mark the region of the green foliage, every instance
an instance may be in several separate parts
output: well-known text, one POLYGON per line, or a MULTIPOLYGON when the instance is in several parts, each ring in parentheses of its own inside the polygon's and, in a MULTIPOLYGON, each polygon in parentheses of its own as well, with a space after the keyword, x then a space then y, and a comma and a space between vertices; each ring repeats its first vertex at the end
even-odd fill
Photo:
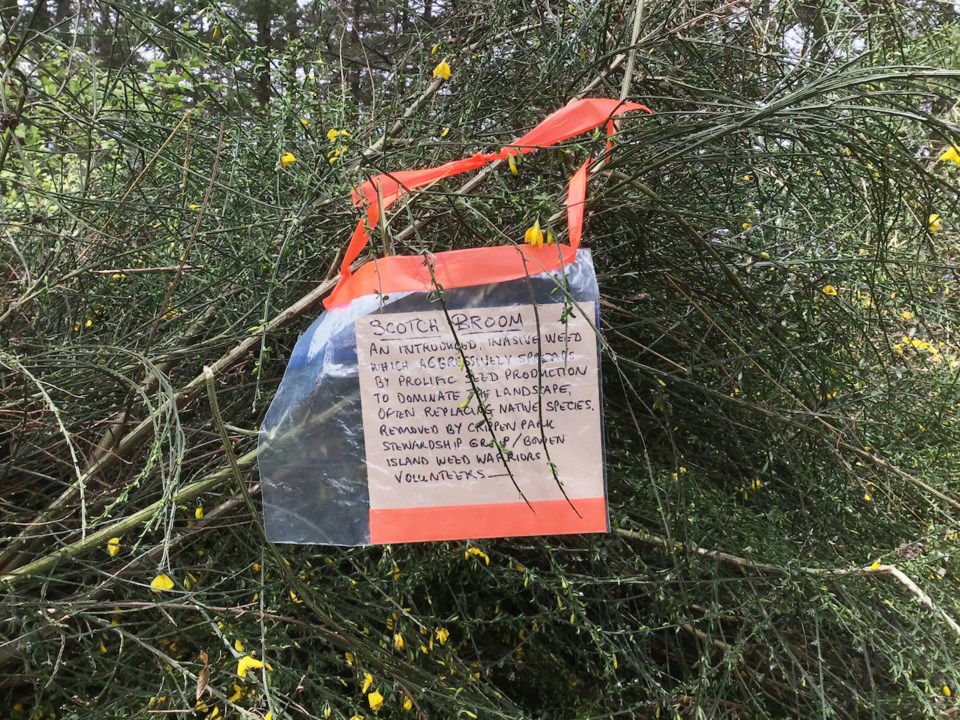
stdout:
MULTIPOLYGON (((71 3, 1 9, 0 166, 0 571, 3 594, 0 706, 15 718, 147 717, 159 712, 198 717, 467 717, 494 718, 949 717, 960 689, 953 618, 960 616, 957 285, 958 165, 936 159, 959 139, 956 11, 940 3, 647 3, 632 45, 633 3, 291 3, 71 3), (653 118, 625 118, 610 159, 591 180, 588 232, 604 297, 604 390, 612 535, 358 549, 270 547, 233 477, 197 375, 217 363, 217 396, 248 486, 256 495, 255 433, 295 341, 320 305, 294 305, 329 276, 356 217, 348 191, 372 173, 433 164, 500 146, 576 95, 618 96, 629 63, 628 96, 655 109, 653 118), (251 653, 270 665, 237 677, 238 661, 251 653), (442 58, 453 68, 450 82, 433 83, 430 73, 442 58), (174 589, 153 594, 149 583, 162 572, 174 589)), ((605 149, 601 133, 493 173, 469 193, 448 181, 390 219, 398 253, 519 241, 536 218, 563 240, 562 192, 572 167, 605 149)))

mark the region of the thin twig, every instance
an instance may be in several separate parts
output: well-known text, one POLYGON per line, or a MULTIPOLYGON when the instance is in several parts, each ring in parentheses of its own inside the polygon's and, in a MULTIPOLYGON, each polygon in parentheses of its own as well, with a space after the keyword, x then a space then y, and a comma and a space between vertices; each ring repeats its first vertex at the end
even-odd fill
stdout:
POLYGON ((634 7, 633 25, 630 42, 630 46, 626 68, 621 87, 620 100, 625 101, 629 94, 634 72, 637 47, 644 8, 644 0, 636 0, 634 7))
POLYGON ((892 577, 902 585, 924 606, 940 618, 960 640, 960 625, 944 610, 935 604, 931 598, 908 576, 895 566, 884 564, 853 568, 819 568, 800 566, 783 567, 762 562, 751 560, 720 551, 703 548, 689 543, 669 542, 664 538, 651 534, 622 529, 618 529, 614 532, 623 537, 668 550, 689 552, 746 570, 767 574, 789 575, 799 573, 815 577, 830 578, 862 577, 880 575, 886 575, 892 577))
POLYGON ((105 275, 113 275, 117 274, 128 275, 159 273, 185 271, 201 269, 205 266, 181 265, 183 266, 166 266, 152 267, 130 268, 106 269, 90 270, 90 274, 105 275))

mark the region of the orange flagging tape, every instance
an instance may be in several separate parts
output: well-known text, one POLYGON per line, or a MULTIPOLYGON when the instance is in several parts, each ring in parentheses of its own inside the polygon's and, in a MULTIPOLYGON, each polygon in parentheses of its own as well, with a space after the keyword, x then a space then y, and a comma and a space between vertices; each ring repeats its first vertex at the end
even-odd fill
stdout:
MULTIPOLYGON (((505 159, 510 155, 527 154, 582 134, 607 123, 609 132, 612 128, 611 118, 636 110, 652 113, 645 105, 609 99, 584 99, 572 102, 549 116, 533 129, 498 152, 485 154, 480 153, 432 168, 385 173, 374 176, 353 193, 355 205, 366 208, 365 216, 355 228, 342 261, 340 282, 323 304, 329 308, 369 294, 427 290, 433 288, 424 258, 419 256, 391 257, 365 264, 354 274, 350 267, 370 241, 370 228, 377 227, 382 213, 406 193, 455 175, 477 169, 491 162, 505 159)), ((532 274, 553 270, 571 263, 580 244, 589 159, 571 179, 567 199, 568 229, 571 245, 538 249, 509 246, 444 252, 431 256, 438 283, 445 287, 461 287, 514 280, 532 274)))

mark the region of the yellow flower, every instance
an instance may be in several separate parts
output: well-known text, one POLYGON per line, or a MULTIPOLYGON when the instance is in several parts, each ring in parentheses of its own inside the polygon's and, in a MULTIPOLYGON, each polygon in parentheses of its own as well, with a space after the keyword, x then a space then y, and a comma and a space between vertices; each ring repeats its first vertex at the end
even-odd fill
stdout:
POLYGON ((234 643, 234 647, 236 651, 242 653, 245 649, 244 645, 240 639, 236 639, 234 643))
POLYGON ((490 565, 490 558, 480 548, 474 547, 470 547, 465 551, 464 555, 465 559, 469 559, 470 555, 482 558, 485 561, 486 565, 490 565))
POLYGON ((934 213, 929 215, 928 222, 928 228, 931 233, 935 234, 941 230, 942 223, 938 214, 934 213))
POLYGON ((196 204, 192 203, 188 205, 188 209, 193 210, 191 211, 196 211, 200 209, 200 206, 196 204))
POLYGON ((355 714, 349 719, 352 720, 364 720, 363 716, 359 715, 360 714, 355 714))
POLYGON ((435 632, 436 639, 443 645, 446 643, 449 637, 449 631, 444 628, 437 628, 435 632))
POLYGON ((235 683, 232 685, 234 692, 228 699, 229 702, 234 703, 243 698, 244 693, 240 685, 235 683))
POLYGON ((746 231, 747 230, 748 230, 752 227, 752 223, 750 222, 745 222, 743 223, 742 224, 742 229, 746 231))
POLYGON ((876 560, 870 567, 871 572, 872 571, 876 571, 880 569, 881 565, 880 561, 876 560))
POLYGON ((300 118, 300 122, 303 127, 308 127, 310 121, 306 118, 300 118))
POLYGON ((824 295, 830 297, 834 297, 838 294, 836 289, 831 285, 827 285, 823 287, 822 291, 824 295))
POLYGON ((872 495, 869 493, 864 493, 863 497, 865 501, 870 502, 873 500, 872 495))
POLYGON ((92 319, 89 318, 85 321, 84 326, 85 328, 89 328, 91 327, 93 323, 92 319))
POLYGON ((204 516, 204 510, 203 506, 197 506, 194 513, 196 519, 199 520, 203 518, 204 516))
POLYGON ((270 711, 269 711, 265 714, 264 719, 265 720, 273 720, 272 712, 270 711))
POLYGON ((509 168, 511 172, 514 176, 518 176, 518 170, 516 161, 513 153, 509 154, 507 159, 509 168))
POLYGON ((327 133, 327 139, 332 142, 338 138, 340 134, 339 130, 335 129, 330 129, 327 133))
POLYGON ((256 670, 265 667, 269 670, 273 670, 271 666, 251 656, 248 655, 243 657, 238 661, 237 674, 240 678, 246 678, 247 674, 251 670, 256 670))
POLYGON ((377 711, 381 709, 383 705, 384 699, 382 695, 379 691, 375 691, 368 694, 367 698, 370 707, 372 711, 377 711))
POLYGON ((297 158, 293 153, 289 152, 285 152, 281 155, 280 162, 282 168, 286 168, 293 163, 297 162, 297 158))
POLYGON ((449 80, 451 76, 451 69, 446 60, 441 60, 441 62, 437 64, 433 71, 433 78, 439 78, 445 81, 449 80))
POLYGON ((907 322, 911 321, 914 317, 914 313, 908 310, 904 310, 901 314, 902 320, 907 322))
POLYGON ((539 220, 537 220, 531 227, 526 230, 524 238, 524 242, 534 247, 542 247, 544 243, 544 235, 540 227, 539 220))
POLYGON ((945 685, 944 685, 942 689, 943 696, 948 697, 948 698, 952 696, 952 692, 949 686, 945 685))
POLYGON ((450 128, 449 127, 445 127, 441 133, 440 136, 441 138, 445 138, 449 133, 450 132, 450 128))
POLYGON ((152 580, 150 587, 152 591, 155 593, 171 590, 174 586, 174 582, 167 574, 160 574, 152 580))
POLYGON ((302 604, 303 600, 299 598, 299 596, 292 590, 290 590, 289 593, 290 598, 294 603, 298 604, 302 604))
POLYGON ((251 567, 252 571, 255 572, 260 572, 261 568, 261 567, 260 563, 256 562, 254 562, 251 567))
POLYGON ((439 44, 435 44, 431 49, 431 56, 435 56, 438 53, 440 45, 439 44))
POLYGON ((939 161, 944 162, 951 161, 960 167, 960 147, 953 145, 942 153, 939 158, 939 161))
POLYGON ((408 711, 412 709, 413 705, 412 701, 409 697, 405 697, 402 704, 403 711, 408 711))
POLYGON ((365 693, 369 690, 373 683, 373 676, 369 673, 365 673, 363 683, 361 687, 361 693, 365 693))
POLYGON ((405 642, 403 636, 399 633, 395 633, 393 636, 393 645, 395 649, 403 651, 405 647, 405 642))
POLYGON ((117 555, 120 550, 120 537, 114 537, 109 539, 106 547, 108 552, 112 557, 117 555))

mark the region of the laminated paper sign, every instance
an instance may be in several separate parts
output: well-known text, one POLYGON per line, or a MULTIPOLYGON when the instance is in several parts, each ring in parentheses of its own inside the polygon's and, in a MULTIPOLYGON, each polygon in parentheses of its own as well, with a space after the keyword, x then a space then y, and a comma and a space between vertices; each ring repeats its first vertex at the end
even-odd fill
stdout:
POLYGON ((272 542, 358 546, 382 543, 546 534, 603 532, 609 529, 604 478, 597 333, 599 290, 589 249, 581 248, 587 187, 593 160, 586 159, 569 179, 565 198, 567 242, 553 242, 534 226, 510 243, 404 255, 389 255, 358 264, 386 210, 416 190, 493 163, 524 156, 606 126, 609 135, 615 131, 614 119, 635 111, 651 112, 644 106, 609 98, 574 100, 504 147, 424 168, 386 172, 370 178, 352 193, 363 212, 343 253, 339 281, 324 301, 326 309, 296 343, 277 393, 261 425, 258 447, 266 536, 272 542))
POLYGON ((370 541, 376 543, 551 534, 604 532, 609 528, 604 481, 597 335, 591 321, 596 311, 594 303, 550 304, 367 315, 356 320, 356 337, 370 510, 370 541))

